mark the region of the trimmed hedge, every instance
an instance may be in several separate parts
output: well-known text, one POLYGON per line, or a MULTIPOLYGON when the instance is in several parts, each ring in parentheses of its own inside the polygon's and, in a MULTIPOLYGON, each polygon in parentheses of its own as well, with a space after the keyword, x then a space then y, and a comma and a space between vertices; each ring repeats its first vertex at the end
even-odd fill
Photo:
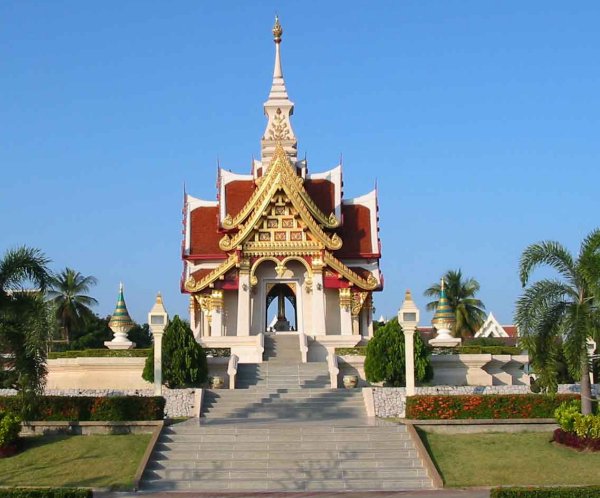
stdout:
POLYGON ((73 488, 7 488, 3 489, 0 489, 0 498, 93 498, 93 493, 91 489, 73 488))
POLYGON ((555 409, 563 402, 580 399, 578 394, 543 395, 529 394, 515 394, 513 395, 422 395, 408 397, 406 403, 406 418, 410 419, 425 420, 452 419, 516 419, 539 418, 553 418, 555 409))
POLYGON ((59 352, 52 352, 48 353, 48 359, 74 358, 85 357, 147 357, 150 349, 137 349, 121 350, 99 349, 87 349, 85 350, 71 350, 59 352))
POLYGON ((339 356, 366 356, 367 346, 354 346, 356 347, 344 348, 335 348, 335 354, 339 356))
MULTIPOLYGON (((42 396, 37 399, 34 411, 28 421, 127 421, 150 420, 162 420, 164 416, 165 399, 161 397, 125 396, 95 397, 87 396, 42 396)), ((20 413, 21 409, 21 398, 17 396, 0 397, 0 411, 20 413)))
POLYGON ((207 357, 211 356, 214 357, 230 357, 231 355, 231 348, 204 348, 204 351, 207 357))
POLYGON ((490 493, 490 498, 596 498, 600 496, 600 486, 584 486, 580 487, 519 487, 493 488, 490 493))
POLYGON ((455 347, 456 353, 461 354, 481 354, 504 355, 518 355, 522 354, 522 349, 518 347, 514 346, 496 346, 468 345, 455 347))

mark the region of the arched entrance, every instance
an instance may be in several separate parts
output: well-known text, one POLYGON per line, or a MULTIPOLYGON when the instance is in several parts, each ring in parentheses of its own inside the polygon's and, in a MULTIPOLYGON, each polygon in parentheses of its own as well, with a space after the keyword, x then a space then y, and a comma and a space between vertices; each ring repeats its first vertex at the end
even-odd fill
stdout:
POLYGON ((298 331, 297 301, 293 283, 278 283, 273 285, 268 291, 266 297, 266 319, 265 330, 270 332, 298 331))

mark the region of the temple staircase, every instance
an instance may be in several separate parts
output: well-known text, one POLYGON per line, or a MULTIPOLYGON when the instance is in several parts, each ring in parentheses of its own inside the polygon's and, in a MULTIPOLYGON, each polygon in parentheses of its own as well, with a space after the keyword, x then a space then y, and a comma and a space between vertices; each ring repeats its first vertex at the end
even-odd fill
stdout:
POLYGON ((407 490, 432 488, 432 484, 405 427, 366 417, 362 392, 357 390, 330 389, 326 363, 300 363, 298 336, 277 335, 265 339, 265 363, 239 365, 236 390, 205 390, 201 417, 167 427, 162 434, 144 474, 142 489, 150 490, 229 491, 314 491, 359 490, 407 490))

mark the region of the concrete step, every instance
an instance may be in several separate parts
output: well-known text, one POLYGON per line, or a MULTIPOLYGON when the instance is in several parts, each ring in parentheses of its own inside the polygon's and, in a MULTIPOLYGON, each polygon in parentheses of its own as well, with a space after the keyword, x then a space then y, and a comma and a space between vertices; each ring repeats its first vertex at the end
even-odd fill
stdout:
POLYGON ((218 470, 210 469, 156 469, 148 472, 148 479, 154 479, 158 478, 178 481, 183 480, 223 480, 227 481, 241 479, 255 480, 264 479, 292 479, 296 480, 309 478, 313 480, 318 479, 337 479, 341 480, 345 479, 376 480, 423 478, 428 477, 423 469, 413 468, 359 470, 355 469, 341 469, 334 467, 317 469, 311 468, 289 469, 255 469, 251 470, 231 469, 218 470))
POLYGON ((150 460, 147 467, 148 470, 176 469, 201 470, 253 470, 276 469, 305 469, 326 470, 334 468, 345 470, 389 469, 404 468, 420 468, 413 457, 398 458, 396 455, 386 459, 372 460, 341 459, 334 462, 330 460, 282 460, 254 459, 240 460, 236 458, 219 460, 196 460, 192 461, 171 459, 172 460, 150 460))
POLYGON ((260 435, 267 437, 272 434, 277 434, 282 433, 287 434, 294 433, 311 435, 316 434, 328 435, 329 434, 341 434, 349 436, 355 435, 362 435, 362 440, 372 437, 386 436, 389 435, 393 437, 397 434, 404 434, 408 432, 404 425, 381 425, 365 426, 348 424, 343 426, 310 424, 297 424, 291 427, 285 426, 274 426, 266 427, 258 426, 238 425, 213 427, 200 424, 198 421, 192 424, 185 423, 168 426, 163 429, 162 435, 177 435, 181 434, 186 435, 192 434, 207 435, 217 435, 220 437, 227 435, 260 435))
POLYGON ((412 478, 377 480, 367 479, 312 479, 310 476, 298 479, 281 478, 277 479, 264 479, 252 480, 245 478, 221 480, 206 479, 194 480, 174 480, 152 479, 145 481, 142 490, 147 489, 154 491, 210 491, 214 492, 229 491, 311 491, 315 492, 324 491, 349 491, 354 490, 358 491, 407 490, 431 489, 431 481, 427 478, 412 478))
POLYGON ((172 434, 162 434, 158 442, 171 443, 210 443, 237 444, 251 442, 276 442, 281 441, 292 442, 345 442, 349 443, 353 442, 362 443, 366 441, 375 442, 379 442, 383 444, 390 442, 402 440, 411 440, 408 432, 402 433, 347 434, 339 433, 318 433, 312 434, 308 432, 304 434, 284 431, 267 434, 255 433, 237 434, 219 434, 212 432, 205 433, 183 434, 176 433, 172 434))

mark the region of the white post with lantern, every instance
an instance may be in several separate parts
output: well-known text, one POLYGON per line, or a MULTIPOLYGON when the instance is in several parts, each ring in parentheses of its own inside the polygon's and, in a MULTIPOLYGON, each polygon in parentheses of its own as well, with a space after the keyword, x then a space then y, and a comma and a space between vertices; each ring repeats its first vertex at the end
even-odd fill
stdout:
POLYGON ((160 293, 158 293, 155 303, 148 315, 148 321, 150 329, 153 335, 154 343, 154 394, 159 396, 162 395, 162 339, 168 320, 168 315, 163 304, 162 298, 160 293))
POLYGON ((406 290, 405 298, 398 313, 398 321, 402 328, 404 334, 405 344, 405 367, 406 389, 406 396, 413 396, 415 393, 415 376, 414 353, 414 334, 419 321, 420 312, 413 300, 410 290, 406 290))

